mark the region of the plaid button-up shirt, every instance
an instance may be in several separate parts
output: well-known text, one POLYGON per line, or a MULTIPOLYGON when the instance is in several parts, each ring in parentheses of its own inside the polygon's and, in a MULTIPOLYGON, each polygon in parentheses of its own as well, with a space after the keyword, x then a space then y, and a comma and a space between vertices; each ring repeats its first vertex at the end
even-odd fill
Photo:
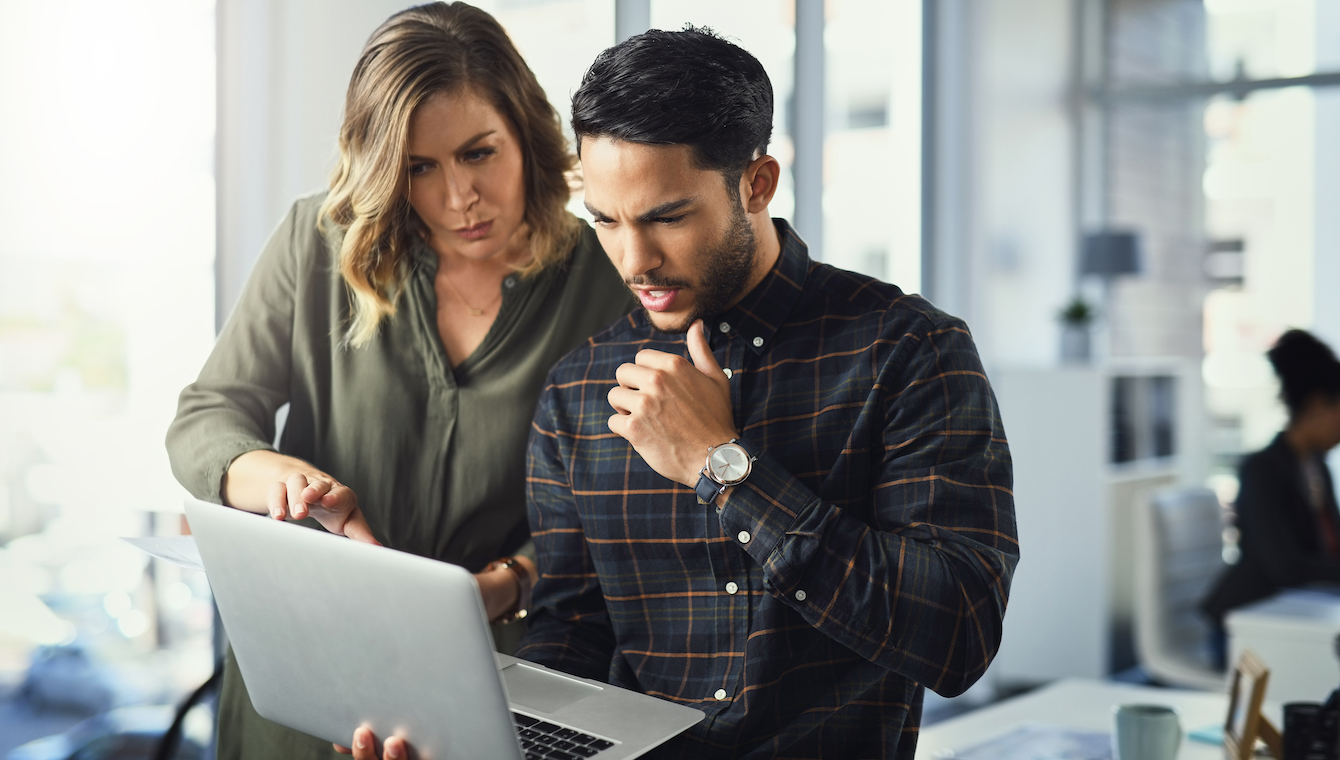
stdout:
POLYGON ((687 356, 684 336, 659 332, 637 311, 590 339, 553 368, 539 402, 528 455, 528 507, 541 576, 519 655, 566 672, 602 680, 701 709, 708 717, 655 755, 700 758, 913 758, 924 686, 946 695, 961 693, 985 671, 998 646, 1012 572, 1018 557, 1009 453, 993 395, 965 324, 889 284, 812 261, 794 230, 778 220, 782 251, 775 268, 741 303, 708 322, 714 355, 728 372, 736 429, 761 452, 747 481, 733 490, 722 509, 700 503, 691 489, 659 476, 607 424, 616 369, 645 347, 687 356))

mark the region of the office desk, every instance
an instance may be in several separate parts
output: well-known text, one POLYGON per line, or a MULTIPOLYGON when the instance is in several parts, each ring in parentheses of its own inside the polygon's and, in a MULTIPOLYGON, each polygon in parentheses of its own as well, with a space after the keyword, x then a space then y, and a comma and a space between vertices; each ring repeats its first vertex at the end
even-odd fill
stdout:
POLYGON ((1268 599, 1234 610, 1227 615, 1225 624, 1230 637, 1230 662, 1235 662, 1244 648, 1253 651, 1271 671, 1265 699, 1280 704, 1295 701, 1323 701, 1340 683, 1340 665, 1334 649, 1334 640, 1340 632, 1340 593, 1328 591, 1286 590, 1268 599))
MULTIPOLYGON (((1227 715, 1227 694, 1164 689, 1077 679, 1066 679, 1031 692, 940 723, 923 730, 919 739, 916 756, 918 760, 952 757, 953 750, 963 750, 1028 723, 1045 723, 1079 730, 1111 732, 1114 708, 1121 704, 1136 703, 1166 705, 1178 710, 1184 734, 1212 725, 1222 725, 1227 715)), ((1178 760, 1224 760, 1223 746, 1189 741, 1183 738, 1178 760)))

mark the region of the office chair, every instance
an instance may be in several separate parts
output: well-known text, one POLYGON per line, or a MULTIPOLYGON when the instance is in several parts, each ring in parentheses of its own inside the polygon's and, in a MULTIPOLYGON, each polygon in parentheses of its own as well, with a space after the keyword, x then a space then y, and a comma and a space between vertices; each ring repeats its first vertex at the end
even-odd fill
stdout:
POLYGON ((1141 666, 1154 678, 1171 686, 1221 692, 1226 686, 1225 674, 1213 666, 1209 643, 1211 626, 1197 608, 1223 569, 1221 508, 1216 494, 1207 488, 1162 491, 1151 498, 1137 500, 1135 519, 1135 611, 1136 647, 1141 666))

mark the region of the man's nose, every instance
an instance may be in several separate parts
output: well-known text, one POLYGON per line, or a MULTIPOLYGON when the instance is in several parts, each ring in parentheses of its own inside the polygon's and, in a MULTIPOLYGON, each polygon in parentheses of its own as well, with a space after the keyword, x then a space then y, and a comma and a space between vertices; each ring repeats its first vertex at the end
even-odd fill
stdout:
POLYGON ((624 233, 622 260, 625 277, 632 277, 640 276, 661 267, 663 263, 663 257, 659 250, 647 236, 635 228, 630 228, 624 233))

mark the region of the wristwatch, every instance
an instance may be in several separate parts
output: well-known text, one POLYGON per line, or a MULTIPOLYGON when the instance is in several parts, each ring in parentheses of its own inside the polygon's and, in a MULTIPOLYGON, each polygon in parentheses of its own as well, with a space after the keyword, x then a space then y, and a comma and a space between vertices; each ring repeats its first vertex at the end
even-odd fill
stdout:
POLYGON ((523 566, 513 557, 508 556, 495 560, 485 567, 486 571, 505 569, 509 570, 513 575, 518 587, 518 596, 515 606, 500 618, 489 622, 504 623, 509 623, 526 618, 532 599, 533 584, 529 574, 523 566))
POLYGON ((694 490, 702 504, 712 503, 727 488, 744 482, 750 475, 753 463, 757 458, 757 452, 752 445, 739 438, 733 438, 728 442, 717 446, 709 447, 705 465, 694 490))

